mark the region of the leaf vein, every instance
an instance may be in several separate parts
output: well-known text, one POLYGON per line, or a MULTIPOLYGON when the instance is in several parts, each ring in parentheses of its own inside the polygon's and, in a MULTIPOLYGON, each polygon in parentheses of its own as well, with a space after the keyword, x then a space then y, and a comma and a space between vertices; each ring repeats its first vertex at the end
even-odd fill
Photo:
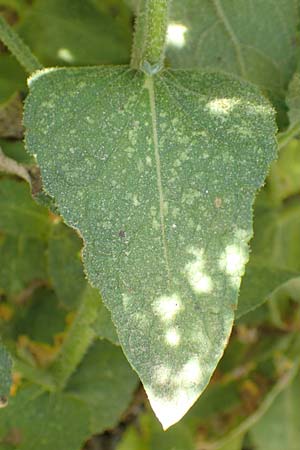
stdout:
POLYGON ((150 106, 152 123, 153 137, 153 142, 154 146, 156 167, 157 179, 157 184, 159 195, 160 226, 161 227, 162 241, 164 256, 168 278, 168 285, 170 285, 171 276, 170 269, 168 254, 167 242, 165 228, 165 219, 164 214, 165 204, 163 188, 162 184, 161 167, 160 155, 159 150, 159 143, 157 125, 157 119, 156 104, 153 79, 152 77, 147 77, 145 85, 148 89, 150 106))
POLYGON ((212 0, 212 2, 215 8, 216 12, 216 13, 224 27, 230 38, 234 47, 238 63, 240 68, 240 72, 241 76, 245 78, 247 77, 247 73, 243 55, 242 53, 240 44, 234 31, 230 23, 227 18, 225 13, 221 5, 220 0, 212 0))

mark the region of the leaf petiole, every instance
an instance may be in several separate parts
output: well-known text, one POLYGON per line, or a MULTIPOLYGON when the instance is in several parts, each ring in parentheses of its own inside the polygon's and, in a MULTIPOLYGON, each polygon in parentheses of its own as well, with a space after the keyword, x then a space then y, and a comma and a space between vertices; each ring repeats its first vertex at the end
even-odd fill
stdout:
POLYGON ((43 69, 42 65, 31 51, 14 30, 6 21, 3 17, 0 16, 0 39, 15 57, 18 61, 24 68, 30 74, 38 70, 43 69))
POLYGON ((167 30, 170 0, 140 0, 137 17, 134 41, 132 53, 131 66, 135 69, 141 69, 149 75, 152 75, 158 72, 162 69, 164 60, 167 30))

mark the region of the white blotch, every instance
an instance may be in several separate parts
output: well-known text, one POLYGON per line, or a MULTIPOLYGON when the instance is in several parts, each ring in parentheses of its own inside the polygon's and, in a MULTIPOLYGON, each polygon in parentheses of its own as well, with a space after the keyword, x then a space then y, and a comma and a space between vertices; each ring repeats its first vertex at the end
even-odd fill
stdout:
POLYGON ((70 51, 69 49, 65 48, 60 48, 57 53, 58 58, 59 58, 64 61, 70 63, 74 61, 74 57, 70 51))
POLYGON ((171 398, 160 398, 153 394, 152 390, 146 385, 146 391, 151 405, 157 417, 161 423, 164 430, 168 429, 172 425, 179 421, 190 408, 194 403, 199 395, 199 394, 195 389, 195 393, 193 390, 186 391, 182 389, 177 390, 171 398))
POLYGON ((137 163, 137 167, 139 172, 141 173, 144 172, 144 166, 143 162, 139 159, 137 163))
POLYGON ((246 262, 248 258, 246 248, 242 248, 236 245, 230 245, 226 247, 225 251, 222 255, 219 263, 220 267, 224 272, 230 276, 231 282, 234 287, 239 287, 241 280, 241 276, 243 275, 246 262))
POLYGON ((128 306, 130 302, 130 297, 128 295, 124 294, 122 294, 122 299, 123 307, 126 309, 128 306))
POLYGON ((94 124, 94 119, 89 116, 86 116, 86 121, 90 124, 94 124))
POLYGON ((162 227, 161 226, 159 222, 154 218, 153 217, 152 224, 153 229, 158 230, 162 227))
POLYGON ((169 345, 174 346, 178 346, 178 345, 180 341, 180 335, 176 329, 174 328, 172 328, 168 330, 165 336, 166 341, 169 345))
POLYGON ((168 27, 167 34, 167 43, 178 48, 182 48, 185 44, 186 43, 186 39, 185 35, 188 29, 185 25, 178 23, 170 23, 168 27))
POLYGON ((169 321, 175 318, 175 316, 183 309, 182 304, 178 296, 176 294, 172 296, 163 296, 158 299, 155 303, 154 308, 155 312, 159 315, 161 319, 165 321, 169 321))
POLYGON ((146 163, 150 168, 152 166, 152 162, 151 157, 147 156, 146 159, 146 163))
POLYGON ((133 205, 137 207, 138 206, 140 205, 140 201, 138 200, 138 196, 135 194, 133 194, 133 205))
POLYGON ((237 104, 241 101, 237 99, 225 98, 220 98, 211 101, 206 105, 210 112, 216 114, 229 114, 233 107, 237 105, 237 104))
POLYGON ((191 286, 196 293, 211 293, 213 286, 212 281, 210 276, 206 275, 203 271, 204 265, 203 255, 203 251, 193 249, 189 251, 196 259, 192 262, 188 263, 185 267, 184 271, 186 275, 191 286))
POLYGON ((243 249, 235 245, 230 245, 226 247, 225 251, 222 256, 220 262, 220 266, 227 274, 231 275, 242 274, 244 267, 245 262, 246 264, 246 256, 244 253, 243 249))
POLYGON ((190 384, 199 383, 202 377, 202 373, 201 368, 199 362, 197 358, 193 358, 185 364, 181 372, 180 373, 180 378, 184 384, 190 384))
POLYGON ((154 376, 155 382, 162 385, 166 383, 170 377, 171 371, 171 369, 165 366, 159 366, 156 370, 154 376))

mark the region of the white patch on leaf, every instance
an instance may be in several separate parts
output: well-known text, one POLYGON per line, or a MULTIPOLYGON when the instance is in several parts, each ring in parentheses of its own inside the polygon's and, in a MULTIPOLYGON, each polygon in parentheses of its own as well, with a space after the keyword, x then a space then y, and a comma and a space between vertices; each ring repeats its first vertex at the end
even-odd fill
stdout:
POLYGON ((200 250, 191 249, 190 252, 194 257, 196 259, 186 265, 184 271, 186 275, 191 286, 196 293, 208 293, 212 292, 213 284, 210 276, 206 275, 203 271, 204 265, 203 254, 204 253, 200 250))
POLYGON ((230 276, 232 284, 237 287, 239 286, 241 278, 244 272, 245 265, 248 258, 247 254, 243 248, 233 244, 234 245, 228 245, 225 250, 220 259, 220 264, 219 262, 220 267, 224 272, 230 276))
POLYGON ((190 408, 197 398, 199 394, 190 390, 186 391, 182 389, 179 389, 174 392, 174 396, 170 398, 160 398, 153 394, 151 388, 147 387, 146 391, 151 405, 157 417, 162 425, 164 430, 168 429, 171 426, 179 421, 182 417, 190 408))
POLYGON ((178 48, 182 48, 185 45, 186 41, 185 35, 188 29, 185 25, 178 23, 170 23, 168 27, 167 34, 167 42, 168 44, 178 48))
POLYGON ((60 48, 57 53, 58 58, 59 58, 64 61, 70 63, 74 62, 74 57, 69 49, 65 48, 60 48))
POLYGON ((198 358, 193 358, 185 364, 180 374, 181 381, 185 384, 192 384, 197 383, 201 380, 202 376, 202 373, 198 358))
POLYGON ((159 315, 161 319, 165 321, 169 321, 175 318, 175 317, 182 309, 182 304, 179 298, 175 293, 174 295, 170 296, 163 296, 158 299, 155 303, 154 308, 155 312, 159 315))
POLYGON ((207 107, 211 113, 219 115, 220 114, 224 115, 225 114, 229 114, 233 107, 237 105, 240 101, 241 100, 229 98, 218 98, 220 99, 215 99, 211 101, 207 104, 207 107))
POLYGON ((172 329, 167 330, 166 337, 165 335, 166 342, 170 345, 175 347, 179 345, 180 339, 180 335, 176 329, 174 328, 170 328, 172 329))

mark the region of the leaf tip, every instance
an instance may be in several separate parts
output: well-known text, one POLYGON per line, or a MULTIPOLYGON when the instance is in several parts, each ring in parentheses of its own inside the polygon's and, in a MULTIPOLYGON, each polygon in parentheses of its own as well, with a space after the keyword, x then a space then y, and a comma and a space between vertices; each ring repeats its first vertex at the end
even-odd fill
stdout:
POLYGON ((147 389, 147 395, 152 408, 157 418, 165 431, 175 424, 181 420, 184 415, 185 415, 195 402, 199 396, 199 392, 188 393, 187 391, 181 390, 175 393, 174 397, 170 398, 164 397, 159 397, 154 395, 151 390, 147 389))

